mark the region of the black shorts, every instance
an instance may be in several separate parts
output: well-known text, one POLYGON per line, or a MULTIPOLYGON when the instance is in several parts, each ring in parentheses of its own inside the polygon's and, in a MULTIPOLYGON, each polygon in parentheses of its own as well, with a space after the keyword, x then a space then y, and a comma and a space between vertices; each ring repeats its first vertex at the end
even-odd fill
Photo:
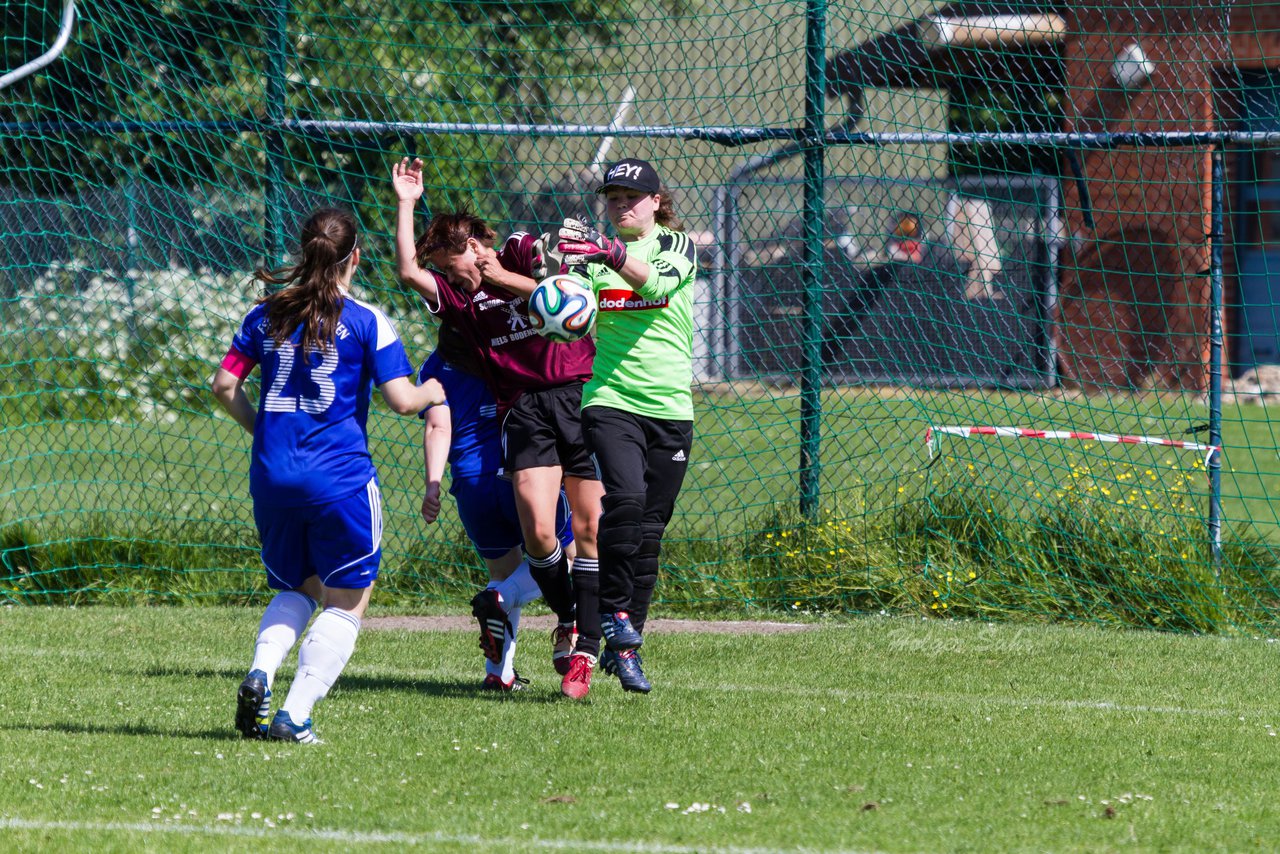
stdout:
POLYGON ((523 393, 504 417, 502 439, 504 462, 502 475, 508 477, 514 472, 535 467, 560 466, 565 476, 591 480, 599 479, 594 465, 584 446, 581 423, 582 383, 523 393))

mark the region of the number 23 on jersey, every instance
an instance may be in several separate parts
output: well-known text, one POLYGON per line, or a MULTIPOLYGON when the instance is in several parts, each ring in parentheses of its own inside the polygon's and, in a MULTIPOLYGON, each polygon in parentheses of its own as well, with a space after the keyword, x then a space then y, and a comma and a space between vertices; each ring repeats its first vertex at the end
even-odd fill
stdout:
POLYGON ((270 385, 263 399, 263 409, 275 413, 291 413, 300 411, 313 415, 323 414, 335 400, 336 389, 332 376, 339 363, 337 348, 331 347, 324 350, 309 350, 301 361, 297 359, 298 347, 290 342, 279 348, 273 339, 267 336, 262 343, 267 353, 276 352, 278 360, 270 385), (288 395, 284 393, 290 379, 293 379, 293 388, 298 394, 288 395))

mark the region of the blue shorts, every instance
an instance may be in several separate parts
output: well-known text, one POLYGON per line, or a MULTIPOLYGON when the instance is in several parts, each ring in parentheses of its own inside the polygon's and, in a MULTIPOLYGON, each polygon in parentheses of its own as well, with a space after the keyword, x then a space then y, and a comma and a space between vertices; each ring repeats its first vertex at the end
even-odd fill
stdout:
MULTIPOLYGON (((472 479, 452 479, 449 492, 455 497, 458 514, 467 535, 482 558, 497 559, 524 543, 511 481, 493 476, 472 479)), ((567 548, 573 541, 570 513, 566 494, 561 490, 557 510, 556 529, 563 547, 567 548)))
POLYGON ((309 577, 315 575, 327 588, 360 589, 369 587, 378 577, 381 556, 382 510, 379 487, 376 478, 369 481, 366 488, 345 498, 329 503, 296 507, 277 507, 254 501, 254 516, 262 544, 261 554, 271 588, 277 590, 297 589, 309 577))

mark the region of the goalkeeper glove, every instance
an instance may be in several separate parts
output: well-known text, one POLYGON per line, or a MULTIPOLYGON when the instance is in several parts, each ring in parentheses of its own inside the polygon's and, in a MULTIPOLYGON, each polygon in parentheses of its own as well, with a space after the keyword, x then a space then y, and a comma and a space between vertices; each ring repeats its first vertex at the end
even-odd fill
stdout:
POLYGON ((621 269, 626 262, 627 254, 626 244, 621 239, 611 239, 601 234, 585 222, 576 218, 566 218, 559 231, 558 250, 564 254, 564 263, 570 267, 585 263, 600 263, 616 271, 621 269))
POLYGON ((567 271, 563 254, 559 251, 557 243, 558 237, 548 232, 540 235, 535 241, 533 247, 532 276, 535 280, 540 281, 550 276, 559 274, 567 271))

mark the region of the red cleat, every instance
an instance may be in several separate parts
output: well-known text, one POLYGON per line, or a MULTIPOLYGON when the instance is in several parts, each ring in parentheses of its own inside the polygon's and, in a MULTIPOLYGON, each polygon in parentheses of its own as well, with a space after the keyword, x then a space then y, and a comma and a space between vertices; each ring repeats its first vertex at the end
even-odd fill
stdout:
POLYGON ((571 656, 567 673, 562 682, 562 692, 565 696, 575 700, 579 700, 585 698, 589 692, 592 673, 596 664, 596 657, 586 653, 575 653, 571 656))
POLYGON ((557 673, 564 676, 570 672, 570 660, 577 638, 576 628, 574 624, 558 624, 553 631, 553 641, 552 660, 553 666, 557 673))

